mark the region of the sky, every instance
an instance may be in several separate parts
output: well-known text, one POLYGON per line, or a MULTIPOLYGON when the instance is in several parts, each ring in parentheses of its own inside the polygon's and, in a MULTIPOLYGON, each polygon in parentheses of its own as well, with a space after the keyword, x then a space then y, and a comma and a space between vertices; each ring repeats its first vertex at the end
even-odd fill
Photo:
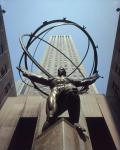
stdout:
MULTIPOLYGON (((113 51, 116 32, 119 14, 116 10, 120 5, 119 0, 99 0, 101 1, 95 0, 75 0, 77 1, 69 0, 33 0, 0 0, 0 4, 3 6, 1 7, 7 11, 4 15, 4 20, 6 31, 8 43, 13 70, 15 80, 18 80, 19 78, 18 72, 16 68, 18 65, 22 50, 19 43, 19 38, 22 34, 26 33, 30 33, 34 31, 38 27, 46 20, 61 19, 65 17, 70 20, 74 21, 82 26, 86 26, 86 29, 89 33, 98 47, 97 52, 98 50, 98 70, 100 75, 105 77, 103 79, 99 79, 96 83, 97 89, 98 87, 99 92, 105 94, 108 80, 111 62, 112 55, 113 51)), ((75 38, 75 42, 77 49, 81 55, 85 54, 79 50, 84 47, 87 47, 85 42, 83 42, 81 38, 79 33, 75 29, 75 38)), ((84 69, 89 70, 89 65, 90 55, 87 59, 85 64, 86 68, 84 69)), ((70 27, 71 35, 74 30, 70 27)), ((62 34, 67 34, 67 31, 62 34)), ((62 30, 65 31, 65 28, 62 30)))

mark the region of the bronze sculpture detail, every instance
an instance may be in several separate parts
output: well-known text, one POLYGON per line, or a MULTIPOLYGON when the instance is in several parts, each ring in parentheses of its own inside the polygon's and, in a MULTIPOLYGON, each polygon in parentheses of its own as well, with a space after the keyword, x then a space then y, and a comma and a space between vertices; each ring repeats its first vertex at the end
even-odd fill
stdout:
POLYGON ((64 68, 59 68, 58 71, 58 76, 53 78, 50 78, 46 79, 40 76, 19 68, 18 69, 24 74, 22 75, 26 77, 29 79, 34 82, 39 83, 46 86, 49 86, 51 90, 51 92, 47 99, 46 109, 47 119, 44 125, 43 130, 44 130, 49 127, 50 124, 62 113, 66 110, 68 110, 69 116, 69 121, 73 124, 75 124, 79 122, 80 110, 80 100, 77 87, 83 86, 87 88, 90 85, 96 81, 99 77, 99 76, 97 73, 92 76, 88 78, 84 78, 83 80, 77 80, 69 78, 66 77, 66 72, 64 68))

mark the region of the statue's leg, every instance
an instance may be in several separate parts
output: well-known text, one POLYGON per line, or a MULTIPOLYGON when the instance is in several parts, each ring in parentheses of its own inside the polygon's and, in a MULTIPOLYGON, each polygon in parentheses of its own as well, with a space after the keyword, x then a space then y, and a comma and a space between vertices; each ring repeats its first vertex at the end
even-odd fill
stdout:
POLYGON ((57 88, 53 90, 52 90, 47 100, 46 109, 47 118, 49 118, 53 117, 57 109, 57 105, 56 100, 58 92, 57 88))
POLYGON ((50 95, 47 100, 46 109, 47 118, 46 122, 45 122, 42 130, 44 131, 46 129, 52 124, 56 121, 57 117, 67 109, 67 106, 65 104, 64 95, 59 94, 58 91, 52 91, 50 95), (56 95, 56 93, 59 95, 59 96, 56 95))
POLYGON ((69 93, 66 101, 68 102, 68 103, 67 107, 68 105, 68 109, 70 120, 70 122, 74 125, 80 136, 81 139, 82 137, 83 141, 86 141, 89 137, 87 131, 86 133, 86 129, 79 124, 80 112, 80 100, 79 95, 73 93, 69 93))
POLYGON ((49 127, 53 122, 55 118, 55 114, 57 110, 57 105, 56 100, 58 92, 57 88, 56 88, 54 89, 53 89, 48 97, 46 105, 46 112, 47 118, 45 123, 44 123, 42 131, 43 131, 49 127))
POLYGON ((71 94, 70 92, 66 98, 67 98, 67 103, 68 111, 70 119, 70 121, 72 124, 77 123, 79 122, 80 112, 80 100, 79 95, 75 94, 71 92, 71 94))

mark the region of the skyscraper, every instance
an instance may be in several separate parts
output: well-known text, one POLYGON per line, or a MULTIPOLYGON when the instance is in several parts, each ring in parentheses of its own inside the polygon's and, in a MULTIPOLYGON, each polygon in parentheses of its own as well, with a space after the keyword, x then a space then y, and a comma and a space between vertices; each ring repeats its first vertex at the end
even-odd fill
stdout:
POLYGON ((115 42, 114 47, 112 59, 111 67, 110 71, 108 84, 107 91, 106 95, 113 96, 114 96, 118 99, 120 99, 120 14, 119 16, 118 25, 117 29, 115 42))
POLYGON ((0 8, 0 107, 1 107, 9 95, 10 96, 15 96, 16 94, 15 85, 13 75, 10 59, 9 51, 7 42, 5 30, 3 18, 2 13, 3 11, 1 7, 0 8))
MULTIPOLYGON (((59 67, 64 67, 66 69, 67 75, 72 72, 75 68, 75 66, 67 59, 60 53, 53 48, 54 47, 48 46, 45 52, 41 62, 42 66, 51 74, 54 76, 57 76, 57 71, 59 67)), ((79 65, 80 61, 80 57, 78 52, 76 48, 73 40, 71 36, 69 35, 54 35, 49 38, 49 43, 50 43, 56 47, 69 58, 73 61, 76 66, 79 65)), ((24 90, 20 91, 22 92, 22 94, 34 95, 38 95, 39 93, 39 92, 30 87, 26 87, 26 84, 24 87, 24 90)), ((69 77, 77 79, 82 79, 82 76, 78 70, 77 70, 69 77)), ((92 85, 91 85, 89 90, 88 93, 95 94, 93 93, 98 93, 98 92, 94 84, 92 85)), ((82 65, 79 68, 84 75, 85 73, 85 71, 82 65)), ((40 73, 43 77, 44 75, 43 73, 38 71, 37 73, 40 73)), ((46 88, 43 89, 46 90, 46 88)))
POLYGON ((112 59, 111 66, 110 70, 108 83, 106 95, 109 96, 115 97, 114 98, 110 98, 108 99, 108 103, 112 113, 114 114, 116 125, 118 129, 119 135, 120 133, 120 120, 119 122, 120 118, 120 16, 119 14, 118 24, 117 28, 115 41, 114 46, 112 59))

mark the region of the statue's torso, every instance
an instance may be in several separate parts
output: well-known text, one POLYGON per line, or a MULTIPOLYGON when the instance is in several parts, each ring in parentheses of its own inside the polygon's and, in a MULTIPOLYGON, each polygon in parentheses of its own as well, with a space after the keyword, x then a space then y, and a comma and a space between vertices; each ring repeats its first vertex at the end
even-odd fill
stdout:
POLYGON ((59 77, 59 76, 55 78, 54 78, 51 83, 51 89, 57 88, 58 90, 62 91, 66 91, 71 90, 76 88, 70 81, 69 79, 63 76, 59 77))

